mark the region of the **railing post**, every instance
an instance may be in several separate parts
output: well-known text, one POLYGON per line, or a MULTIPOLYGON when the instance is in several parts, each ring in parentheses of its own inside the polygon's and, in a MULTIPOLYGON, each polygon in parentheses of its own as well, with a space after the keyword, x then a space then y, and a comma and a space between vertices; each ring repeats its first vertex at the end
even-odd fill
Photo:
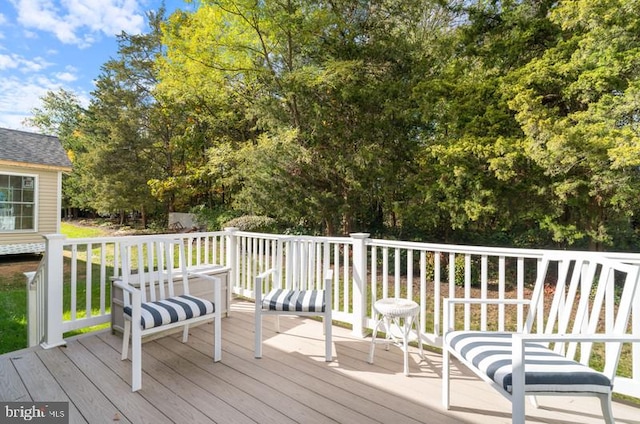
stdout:
POLYGON ((368 292, 367 285, 367 252, 366 241, 370 234, 366 233, 353 233, 349 235, 353 241, 353 267, 352 271, 353 279, 352 290, 353 313, 353 327, 352 334, 356 337, 364 338, 364 331, 365 327, 364 322, 366 314, 366 296, 368 292))
POLYGON ((63 243, 66 238, 64 234, 51 234, 44 236, 46 241, 45 260, 45 289, 46 293, 45 310, 45 331, 44 342, 40 345, 45 349, 47 349, 67 344, 63 338, 63 283, 64 279, 63 270, 63 243))
POLYGON ((26 278, 27 304, 27 345, 29 348, 38 344, 37 337, 37 327, 38 323, 37 318, 38 318, 37 311, 37 297, 36 288, 33 282, 36 272, 25 272, 24 274, 26 278))
POLYGON ((227 240, 226 247, 226 266, 230 267, 229 280, 229 287, 230 291, 235 291, 236 287, 236 283, 241 280, 239 280, 239 276, 240 270, 236 263, 237 259, 237 237, 234 233, 239 229, 236 227, 225 227, 224 230, 226 233, 227 240))

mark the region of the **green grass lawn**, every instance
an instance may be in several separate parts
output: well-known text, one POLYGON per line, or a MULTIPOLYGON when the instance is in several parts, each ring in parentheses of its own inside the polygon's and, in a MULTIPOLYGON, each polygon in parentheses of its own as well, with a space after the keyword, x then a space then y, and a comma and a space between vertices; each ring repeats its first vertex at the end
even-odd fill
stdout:
POLYGON ((25 277, 21 273, 10 275, 0 275, 0 354, 12 351, 26 347, 27 341, 26 298, 25 277))
MULTIPOLYGON (((39 258, 38 256, 28 257, 3 258, 3 266, 0 272, 0 354, 14 351, 27 347, 27 321, 26 317, 27 307, 26 278, 23 272, 27 270, 35 271, 39 258), (23 262, 23 267, 12 267, 9 261, 23 262)), ((79 226, 68 223, 62 223, 61 232, 70 238, 78 238, 97 237, 107 235, 107 232, 98 228, 79 226)), ((69 309, 69 296, 65 294, 65 310, 69 309)), ((84 302, 84 293, 79 293, 79 303, 84 302)))

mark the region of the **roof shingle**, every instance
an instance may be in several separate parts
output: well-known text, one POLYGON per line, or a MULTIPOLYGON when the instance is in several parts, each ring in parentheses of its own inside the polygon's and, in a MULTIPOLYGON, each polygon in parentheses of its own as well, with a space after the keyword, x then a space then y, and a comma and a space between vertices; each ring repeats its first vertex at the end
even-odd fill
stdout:
POLYGON ((0 128, 0 161, 6 161, 35 164, 66 168, 70 169, 72 165, 60 141, 57 137, 4 128, 0 128))

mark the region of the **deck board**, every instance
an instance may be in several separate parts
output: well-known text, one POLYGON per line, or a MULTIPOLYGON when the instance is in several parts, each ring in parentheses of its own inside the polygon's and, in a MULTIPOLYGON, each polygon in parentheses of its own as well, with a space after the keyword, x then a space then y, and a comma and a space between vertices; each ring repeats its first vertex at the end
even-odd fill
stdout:
POLYGON ((8 401, 33 401, 21 379, 12 362, 9 358, 5 358, 0 361, 0 380, 3 384, 0 384, 0 399, 4 399, 8 401))
MULTIPOLYGON (((187 400, 184 399, 184 393, 178 396, 163 384, 148 384, 144 393, 143 398, 165 415, 169 420, 174 422, 213 423, 214 421, 208 417, 199 409, 187 400)), ((130 391, 130 362, 120 360, 119 350, 114 349, 110 344, 104 341, 101 335, 97 337, 90 337, 79 339, 79 341, 83 346, 104 363, 104 365, 120 378, 125 387, 123 391, 130 391)))
POLYGON ((69 402, 69 407, 70 423, 86 423, 87 421, 77 409, 74 402, 71 402, 69 397, 58 383, 46 366, 38 356, 39 350, 25 350, 8 355, 19 376, 21 381, 27 390, 32 401, 69 402))
MULTIPOLYGON (((104 422, 133 423, 195 422, 200 423, 392 423, 396 424, 435 423, 510 423, 510 403, 477 378, 453 365, 452 394, 452 409, 446 412, 440 405, 441 373, 441 354, 426 350, 422 362, 414 348, 410 355, 410 377, 402 374, 402 351, 394 346, 387 350, 381 345, 377 345, 373 364, 367 363, 370 339, 354 338, 346 328, 334 327, 334 362, 324 362, 324 345, 321 322, 310 319, 281 317, 281 333, 274 333, 271 317, 265 318, 263 358, 255 360, 253 350, 253 308, 251 302, 233 301, 231 316, 223 320, 223 354, 221 363, 212 362, 213 325, 207 324, 191 329, 188 344, 181 343, 179 334, 150 341, 143 346, 143 388, 134 394, 130 389, 130 361, 120 361, 121 336, 107 331, 78 337, 68 341, 67 346, 45 350, 34 348, 0 356, 0 401, 70 401, 71 423, 99 423, 104 422)), ((537 410, 527 404, 527 421, 534 423, 602 423, 599 405, 593 398, 540 398, 543 408, 537 410)), ((613 409, 618 423, 640 424, 640 407, 615 401, 613 409)))
MULTIPOLYGON (((88 423, 107 422, 117 419, 122 424, 130 423, 131 421, 118 410, 113 404, 100 390, 96 383, 92 381, 62 352, 67 349, 72 349, 77 342, 71 342, 69 347, 62 347, 38 351, 38 356, 59 385, 88 423)), ((50 400, 45 398, 36 400, 50 400)))

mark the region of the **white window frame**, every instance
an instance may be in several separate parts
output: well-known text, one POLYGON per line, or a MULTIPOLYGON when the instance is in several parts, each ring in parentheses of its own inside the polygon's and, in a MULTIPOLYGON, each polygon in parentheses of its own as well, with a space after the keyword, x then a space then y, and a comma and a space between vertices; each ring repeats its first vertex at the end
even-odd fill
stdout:
POLYGON ((34 188, 33 211, 33 228, 29 229, 2 229, 0 226, 0 234, 32 233, 36 233, 38 230, 38 221, 39 199, 39 179, 37 174, 32 174, 16 172, 11 172, 3 170, 0 170, 0 175, 4 175, 14 177, 20 177, 22 178, 27 177, 33 179, 34 188))

